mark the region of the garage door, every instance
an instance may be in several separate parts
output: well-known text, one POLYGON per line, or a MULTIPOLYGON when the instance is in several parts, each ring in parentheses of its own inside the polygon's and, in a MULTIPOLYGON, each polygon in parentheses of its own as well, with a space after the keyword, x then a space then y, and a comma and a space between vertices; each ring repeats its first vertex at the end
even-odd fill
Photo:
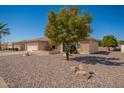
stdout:
POLYGON ((27 51, 34 51, 38 50, 38 45, 34 44, 35 45, 27 45, 27 51))

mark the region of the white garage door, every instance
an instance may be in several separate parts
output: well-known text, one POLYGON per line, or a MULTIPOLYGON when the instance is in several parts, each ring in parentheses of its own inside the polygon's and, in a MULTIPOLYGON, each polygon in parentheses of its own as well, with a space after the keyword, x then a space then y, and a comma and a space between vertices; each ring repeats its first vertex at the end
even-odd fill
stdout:
POLYGON ((34 51, 38 50, 38 46, 36 45, 27 45, 27 51, 34 51))

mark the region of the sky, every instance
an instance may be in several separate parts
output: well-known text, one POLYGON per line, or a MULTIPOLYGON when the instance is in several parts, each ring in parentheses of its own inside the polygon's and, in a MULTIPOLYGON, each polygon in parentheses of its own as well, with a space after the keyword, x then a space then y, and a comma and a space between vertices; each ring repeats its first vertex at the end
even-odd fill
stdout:
MULTIPOLYGON (((2 38, 3 41, 8 42, 24 40, 37 38, 41 37, 45 37, 44 35, 45 27, 47 23, 47 16, 49 12, 51 9, 55 10, 56 14, 59 10, 59 9, 64 7, 67 8, 71 6, 61 5, 56 6, 54 5, 39 5, 25 6, 21 6, 17 5, 19 6, 0 6, 0 22, 5 23, 7 23, 7 26, 10 30, 11 34, 2 38)), ((91 26, 93 30, 93 31, 90 35, 90 37, 98 39, 102 39, 104 35, 113 35, 120 40, 124 40, 124 6, 101 6, 99 5, 95 6, 81 5, 79 6, 77 5, 75 6, 79 8, 79 15, 81 14, 84 9, 88 11, 88 13, 93 15, 93 18, 91 26)))

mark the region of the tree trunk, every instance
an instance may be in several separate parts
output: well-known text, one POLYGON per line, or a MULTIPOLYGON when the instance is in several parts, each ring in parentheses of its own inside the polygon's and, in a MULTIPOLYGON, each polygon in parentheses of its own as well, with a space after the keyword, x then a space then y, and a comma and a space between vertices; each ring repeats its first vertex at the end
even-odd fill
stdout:
POLYGON ((0 42, 0 52, 1 50, 1 40, 0 42))
POLYGON ((107 46, 108 51, 110 52, 110 48, 111 47, 107 46))
POLYGON ((69 58, 69 49, 67 48, 69 48, 68 44, 64 43, 63 42, 66 54, 66 59, 68 62, 69 58))
POLYGON ((68 62, 69 58, 69 51, 66 51, 66 59, 68 62))
POLYGON ((1 50, 1 33, 0 35, 0 52, 1 50))

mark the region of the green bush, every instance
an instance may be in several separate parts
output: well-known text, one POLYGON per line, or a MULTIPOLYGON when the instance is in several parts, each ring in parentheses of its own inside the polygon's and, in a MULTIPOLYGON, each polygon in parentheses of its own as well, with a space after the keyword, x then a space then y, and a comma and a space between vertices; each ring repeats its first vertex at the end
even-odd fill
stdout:
POLYGON ((70 54, 78 54, 78 52, 76 48, 77 47, 73 45, 71 46, 70 46, 69 50, 70 54))
POLYGON ((16 51, 18 51, 18 48, 13 49, 16 51))

